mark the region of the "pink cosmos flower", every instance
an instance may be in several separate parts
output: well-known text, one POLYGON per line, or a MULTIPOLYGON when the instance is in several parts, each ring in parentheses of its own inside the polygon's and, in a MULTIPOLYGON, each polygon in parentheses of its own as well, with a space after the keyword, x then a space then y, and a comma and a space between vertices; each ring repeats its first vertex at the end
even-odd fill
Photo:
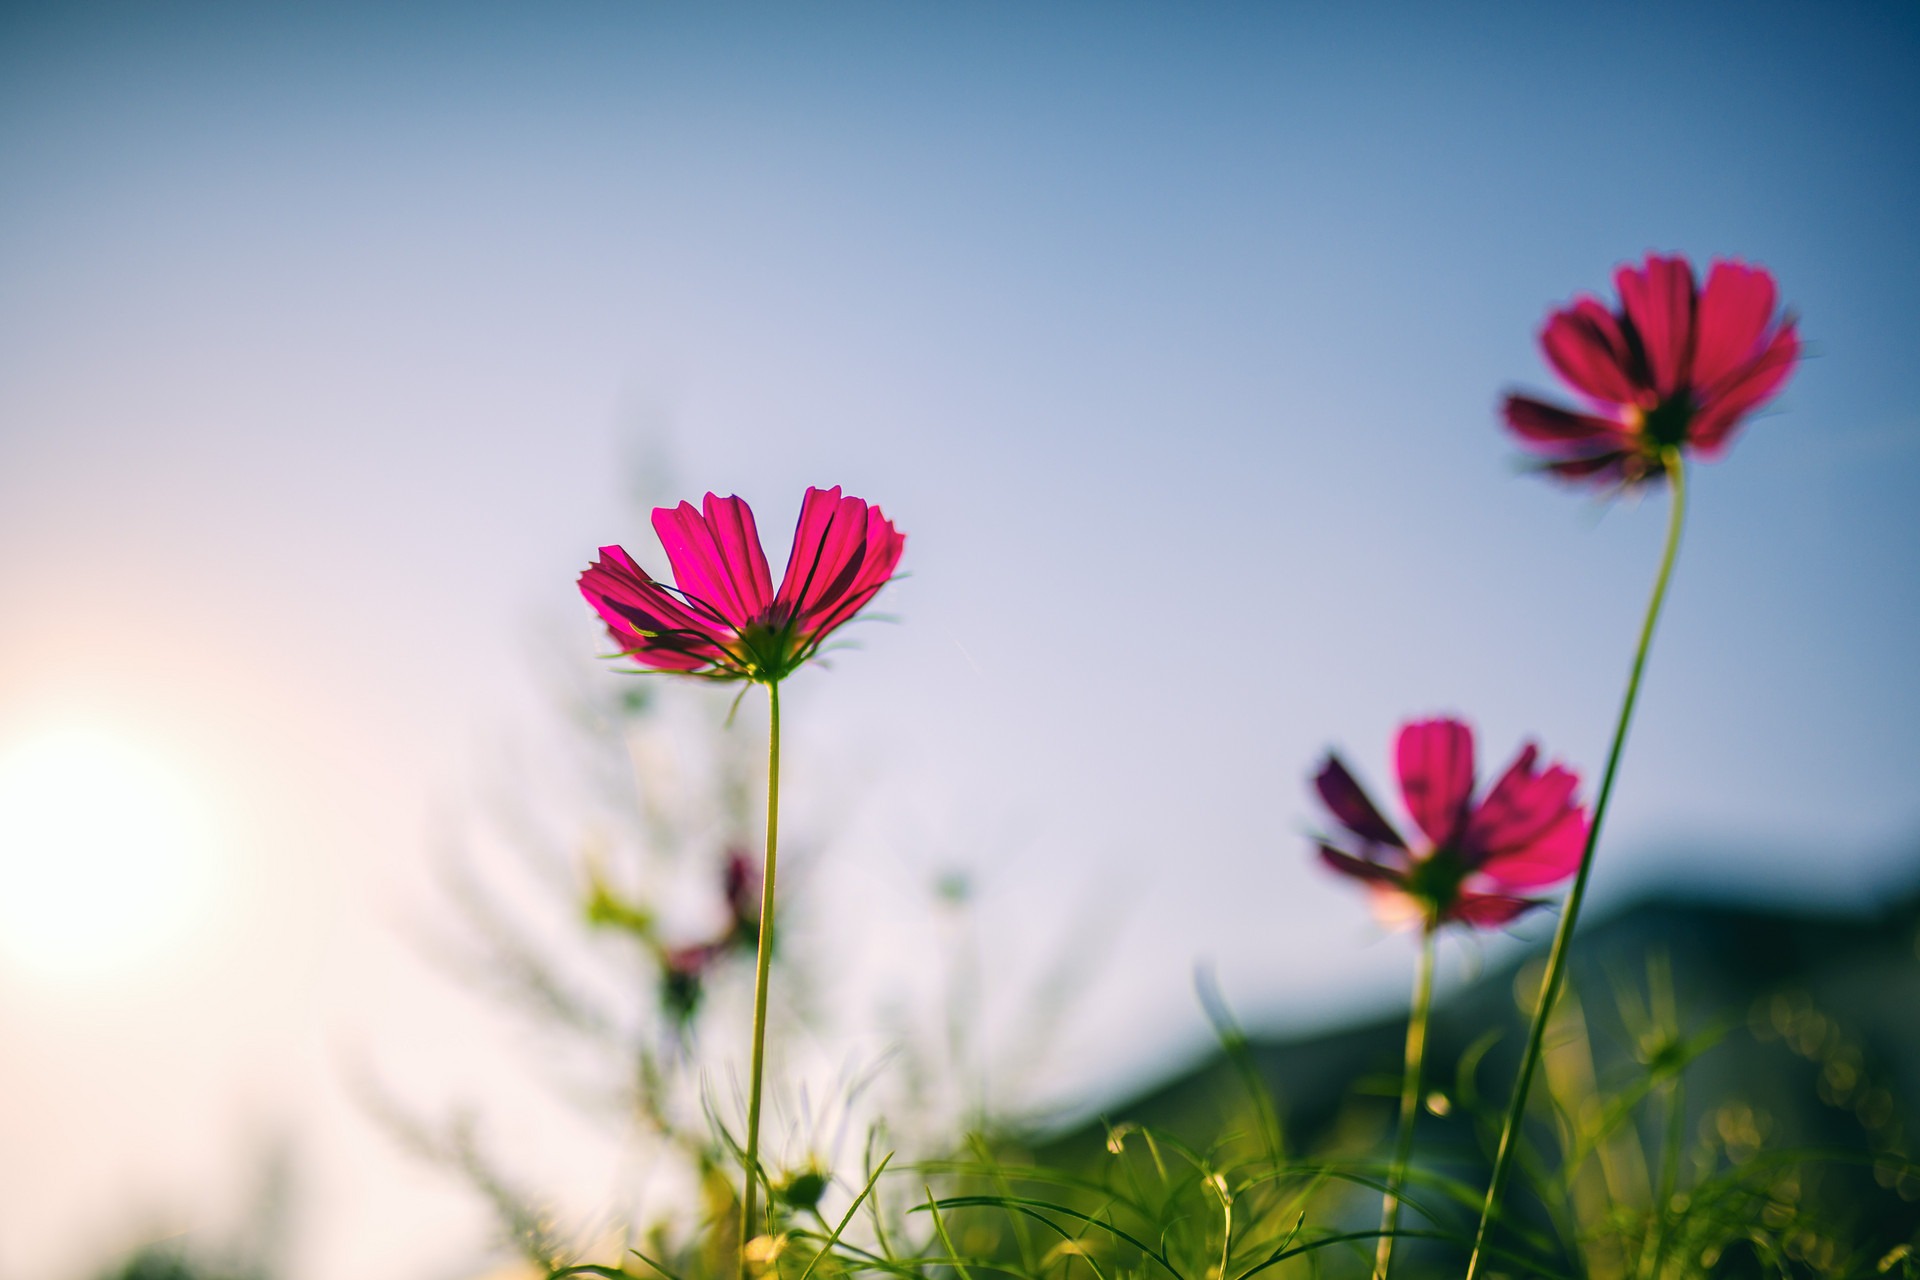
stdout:
POLYGON ((1542 901, 1520 894, 1561 881, 1578 869, 1588 830, 1587 813, 1574 799, 1578 776, 1556 763, 1538 770, 1539 749, 1530 742, 1476 803, 1473 730, 1461 720, 1442 718, 1404 724, 1397 737, 1396 762, 1403 800, 1425 842, 1411 845, 1381 814, 1337 756, 1330 753, 1313 784, 1343 831, 1318 842, 1320 857, 1334 871, 1366 884, 1382 917, 1392 921, 1419 920, 1428 931, 1450 921, 1488 929, 1507 923, 1542 901))
POLYGON ((1643 266, 1621 266, 1614 275, 1622 306, 1614 312, 1589 295, 1550 315, 1539 336, 1543 352, 1557 374, 1589 403, 1585 409, 1566 408, 1524 395, 1509 394, 1502 405, 1506 422, 1525 447, 1546 459, 1545 469, 1569 481, 1631 486, 1658 478, 1664 471, 1663 451, 1678 448, 1711 459, 1720 456, 1743 420, 1778 391, 1790 375, 1801 350, 1792 314, 1776 315, 1777 288, 1770 272, 1735 261, 1715 261, 1704 287, 1697 287, 1692 267, 1683 256, 1648 255, 1643 266))
POLYGON ((861 610, 893 575, 906 540, 879 509, 835 489, 807 489, 783 581, 775 593, 750 507, 740 498, 707 494, 700 510, 687 503, 655 510, 651 520, 664 547, 676 585, 671 588, 649 576, 619 545, 607 546, 579 579, 580 590, 601 616, 620 651, 646 667, 725 680, 742 679, 775 684, 816 654, 825 638, 861 610))

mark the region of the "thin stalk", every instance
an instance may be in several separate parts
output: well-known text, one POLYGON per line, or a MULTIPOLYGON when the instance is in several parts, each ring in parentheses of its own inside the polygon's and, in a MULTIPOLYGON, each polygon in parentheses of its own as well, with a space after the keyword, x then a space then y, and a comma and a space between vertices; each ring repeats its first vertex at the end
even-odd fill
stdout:
POLYGON ((1423 929, 1407 1035, 1397 1139, 1382 1209, 1381 1235, 1377 1243, 1374 1280, 1386 1280, 1390 1266, 1400 1210, 1400 1198, 1412 1152, 1414 1128, 1421 1097, 1424 1056, 1431 1002, 1435 961, 1435 929, 1431 923, 1423 929))
POLYGON ((766 844, 758 937, 744 1192, 741 1225, 739 1274, 742 1280, 749 1280, 748 1244, 755 1236, 759 1182, 759 1136, 764 1072, 766 1016, 775 913, 774 898, 776 875, 780 749, 780 705, 777 682, 769 684, 770 710, 766 844))
POLYGON ((1654 1195, 1652 1226, 1655 1234, 1653 1246, 1649 1252, 1652 1265, 1643 1267, 1642 1274, 1648 1280, 1657 1280, 1663 1265, 1670 1238, 1668 1216, 1678 1186, 1681 1156, 1685 1140, 1684 1119, 1685 1113, 1684 1082, 1677 1073, 1665 1087, 1666 1116, 1667 1122, 1659 1181, 1654 1195))
POLYGON ((1508 1178, 1532 1080, 1540 1060, 1547 1023, 1564 978, 1569 944, 1579 913, 1638 695, 1653 635, 1663 605, 1681 537, 1685 511, 1684 464, 1677 449, 1664 450, 1662 460, 1672 488, 1666 543, 1652 590, 1578 871, 1565 901, 1504 1126, 1465 1278, 1474 1280, 1485 1252, 1487 1235, 1508 1178))

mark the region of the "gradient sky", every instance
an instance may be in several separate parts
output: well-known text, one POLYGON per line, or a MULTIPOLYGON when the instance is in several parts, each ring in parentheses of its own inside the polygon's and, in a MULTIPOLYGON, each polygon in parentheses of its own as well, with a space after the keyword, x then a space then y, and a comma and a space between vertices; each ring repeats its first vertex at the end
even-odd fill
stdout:
POLYGON ((1651 248, 1764 262, 1802 318, 1811 358, 1724 463, 1698 470, 1692 521, 1595 887, 1602 905, 1654 884, 1853 903, 1913 880, 1919 836, 1919 355, 1920 12, 1911 5, 1474 6, 838 5, 777 7, 580 6, 8 7, 0 35, 0 749, 82 722, 138 742, 194 783, 219 848, 189 943, 120 975, 51 980, 12 960, 0 977, 0 1278, 85 1266, 138 1204, 197 1224, 238 1195, 249 1134, 286 1130, 311 1162, 299 1277, 457 1275, 484 1243, 471 1205, 398 1157, 340 1095, 342 1045, 370 1047, 426 1094, 462 1067, 436 987, 394 928, 419 902, 435 815, 471 802, 492 752, 539 712, 540 652, 600 644, 571 583, 596 544, 617 540, 661 565, 632 497, 636 456, 666 457, 683 493, 737 492, 754 502, 778 566, 803 486, 839 483, 882 504, 908 533, 907 570, 860 651, 789 686, 795 822, 838 815, 813 893, 835 910, 877 916, 861 955, 880 986, 912 934, 884 909, 951 866, 971 872, 1009 984, 1088 910, 1112 920, 1103 971, 1052 1088, 1113 1087, 1191 1052, 1201 1033, 1190 973, 1205 958, 1251 1022, 1317 1022, 1398 1000, 1409 956, 1307 860, 1305 774, 1330 743, 1378 782, 1400 718, 1453 709, 1476 720, 1489 766, 1526 736, 1597 772, 1662 530, 1662 498, 1606 506, 1519 475, 1492 408, 1509 385, 1550 386, 1533 338, 1546 311, 1651 248))

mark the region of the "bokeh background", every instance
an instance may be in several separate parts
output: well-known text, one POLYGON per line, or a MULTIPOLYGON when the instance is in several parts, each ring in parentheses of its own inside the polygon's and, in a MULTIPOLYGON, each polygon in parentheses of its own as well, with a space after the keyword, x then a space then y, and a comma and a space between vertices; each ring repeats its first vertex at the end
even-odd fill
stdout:
MULTIPOLYGON (((1606 505, 1521 475, 1492 411, 1503 388, 1549 385, 1532 337, 1547 310, 1649 249, 1763 262, 1801 315, 1811 357, 1725 463, 1698 471, 1694 516, 1594 890, 1603 909, 1659 885, 1831 905, 1870 902, 1920 875, 1920 574, 1920 417, 1912 382, 1920 339, 1920 9, 1889 5, 1131 5, 9 6, 0 16, 0 1185, 0 1276, 73 1276, 149 1236, 240 1221, 277 1151, 299 1172, 289 1271, 304 1278, 456 1275, 485 1257, 484 1211, 372 1125, 349 1083, 369 1062, 421 1098, 484 1099, 511 1079, 486 1009, 456 1001, 418 952, 434 839, 537 752, 553 667, 602 647, 571 580, 602 541, 660 567, 640 496, 738 492, 756 504, 777 568, 803 486, 844 484, 908 530, 907 569, 856 652, 789 685, 792 819, 818 852, 806 892, 849 1016, 926 967, 911 905, 944 875, 972 884, 990 1003, 1061 946, 1086 947, 1092 975, 1034 1104, 1087 1108, 1184 1060, 1207 1035, 1191 991, 1197 961, 1256 1026, 1328 1025, 1402 1000, 1409 953, 1308 862, 1306 772, 1330 744, 1383 783, 1390 732, 1405 715, 1453 709, 1480 726, 1488 766, 1527 736, 1596 773, 1662 530, 1662 499, 1606 505)), ((560 1170, 574 1136, 530 1122, 513 1138, 560 1170)))

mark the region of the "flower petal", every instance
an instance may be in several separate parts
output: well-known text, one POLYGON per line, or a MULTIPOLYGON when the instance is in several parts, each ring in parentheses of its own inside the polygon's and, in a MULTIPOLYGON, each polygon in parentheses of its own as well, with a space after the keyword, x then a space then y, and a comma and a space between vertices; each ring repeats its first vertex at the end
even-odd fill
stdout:
POLYGON ((1465 723, 1449 717, 1403 725, 1396 745, 1396 762, 1403 798, 1409 812, 1436 848, 1451 846, 1465 818, 1474 780, 1474 753, 1472 731, 1465 723))
POLYGON ((1542 469, 1565 481, 1600 486, 1621 482, 1627 478, 1630 455, 1622 450, 1588 457, 1558 460, 1545 464, 1542 469))
POLYGON ((1715 261, 1699 298, 1694 355, 1689 379, 1696 388, 1708 388, 1748 364, 1759 350, 1777 301, 1777 288, 1771 273, 1737 261, 1715 261))
POLYGON ((724 893, 736 923, 742 926, 755 926, 760 918, 762 883, 762 876, 758 865, 750 855, 736 850, 728 856, 723 872, 723 885, 724 893))
POLYGON ((1322 862, 1338 874, 1375 886, 1389 886, 1396 889, 1404 888, 1405 877, 1403 873, 1387 866, 1350 855, 1322 842, 1318 847, 1322 862))
POLYGON ((1536 773, 1534 767, 1539 753, 1536 745, 1528 743, 1470 814, 1460 838, 1461 851, 1476 864, 1489 856, 1521 849, 1547 831, 1572 808, 1572 796, 1578 785, 1578 776, 1557 765, 1536 773))
POLYGON ((1495 928, 1505 925, 1536 906, 1545 905, 1538 900, 1502 895, 1463 891, 1444 915, 1444 919, 1465 924, 1477 928, 1495 928))
POLYGON ((619 649, 643 664, 666 670, 695 671, 726 656, 720 644, 726 637, 717 631, 712 621, 691 614, 671 593, 648 576, 619 545, 601 547, 601 559, 591 564, 579 577, 579 590, 600 615, 619 649))
POLYGON ((1489 857, 1477 867, 1480 876, 1499 889, 1530 889, 1558 883, 1578 870, 1588 836, 1589 824, 1584 808, 1574 807, 1565 811, 1545 829, 1525 844, 1489 857))
POLYGON ((1626 316, 1639 343, 1653 387, 1664 400, 1687 384, 1692 354, 1695 293, 1692 268, 1684 257, 1648 255, 1643 267, 1622 266, 1615 278, 1626 316))
POLYGON ((750 508, 736 496, 721 499, 709 492, 704 499, 704 514, 685 501, 676 508, 656 508, 652 522, 673 568, 676 583, 689 598, 706 606, 738 630, 763 615, 771 597, 770 575, 750 508))
POLYGON ((1378 810, 1338 757, 1330 752, 1325 762, 1314 778, 1314 785, 1321 799, 1334 816, 1349 832, 1369 843, 1405 849, 1404 840, 1378 810))
POLYGON ((1703 457, 1711 459, 1723 452, 1743 418, 1775 394, 1794 370, 1801 350, 1795 322, 1789 318, 1767 346, 1750 364, 1725 378, 1710 392, 1707 402, 1690 427, 1689 442, 1703 457))
POLYGON ((1551 315, 1538 336, 1543 351, 1551 366, 1570 385, 1600 403, 1625 405, 1640 403, 1642 378, 1632 347, 1615 316, 1593 297, 1580 297, 1568 307, 1551 315))
POLYGON ((659 957, 663 967, 670 975, 686 978, 698 979, 722 957, 724 950, 722 946, 710 942, 666 948, 659 957))
POLYGON ((1502 414, 1510 430, 1529 446, 1549 446, 1543 452, 1553 452, 1582 447, 1622 447, 1629 435, 1618 422, 1603 417, 1572 411, 1525 395, 1510 394, 1503 401, 1502 414))
POLYGON ((823 599, 818 610, 805 616, 805 630, 817 640, 852 618, 892 579, 904 549, 905 538, 877 506, 867 506, 865 514, 864 544, 858 566, 837 596, 823 599))
POLYGON ((829 491, 810 487, 804 499, 789 560, 776 600, 775 614, 791 621, 801 638, 815 642, 852 617, 892 577, 906 540, 878 509, 855 497, 842 497, 838 485, 829 491))
POLYGON ((804 497, 788 561, 776 599, 777 611, 782 618, 796 618, 808 602, 815 601, 838 567, 827 562, 827 541, 833 534, 836 523, 841 524, 839 544, 844 548, 853 522, 840 520, 843 501, 841 488, 837 485, 828 491, 809 486, 804 497))

